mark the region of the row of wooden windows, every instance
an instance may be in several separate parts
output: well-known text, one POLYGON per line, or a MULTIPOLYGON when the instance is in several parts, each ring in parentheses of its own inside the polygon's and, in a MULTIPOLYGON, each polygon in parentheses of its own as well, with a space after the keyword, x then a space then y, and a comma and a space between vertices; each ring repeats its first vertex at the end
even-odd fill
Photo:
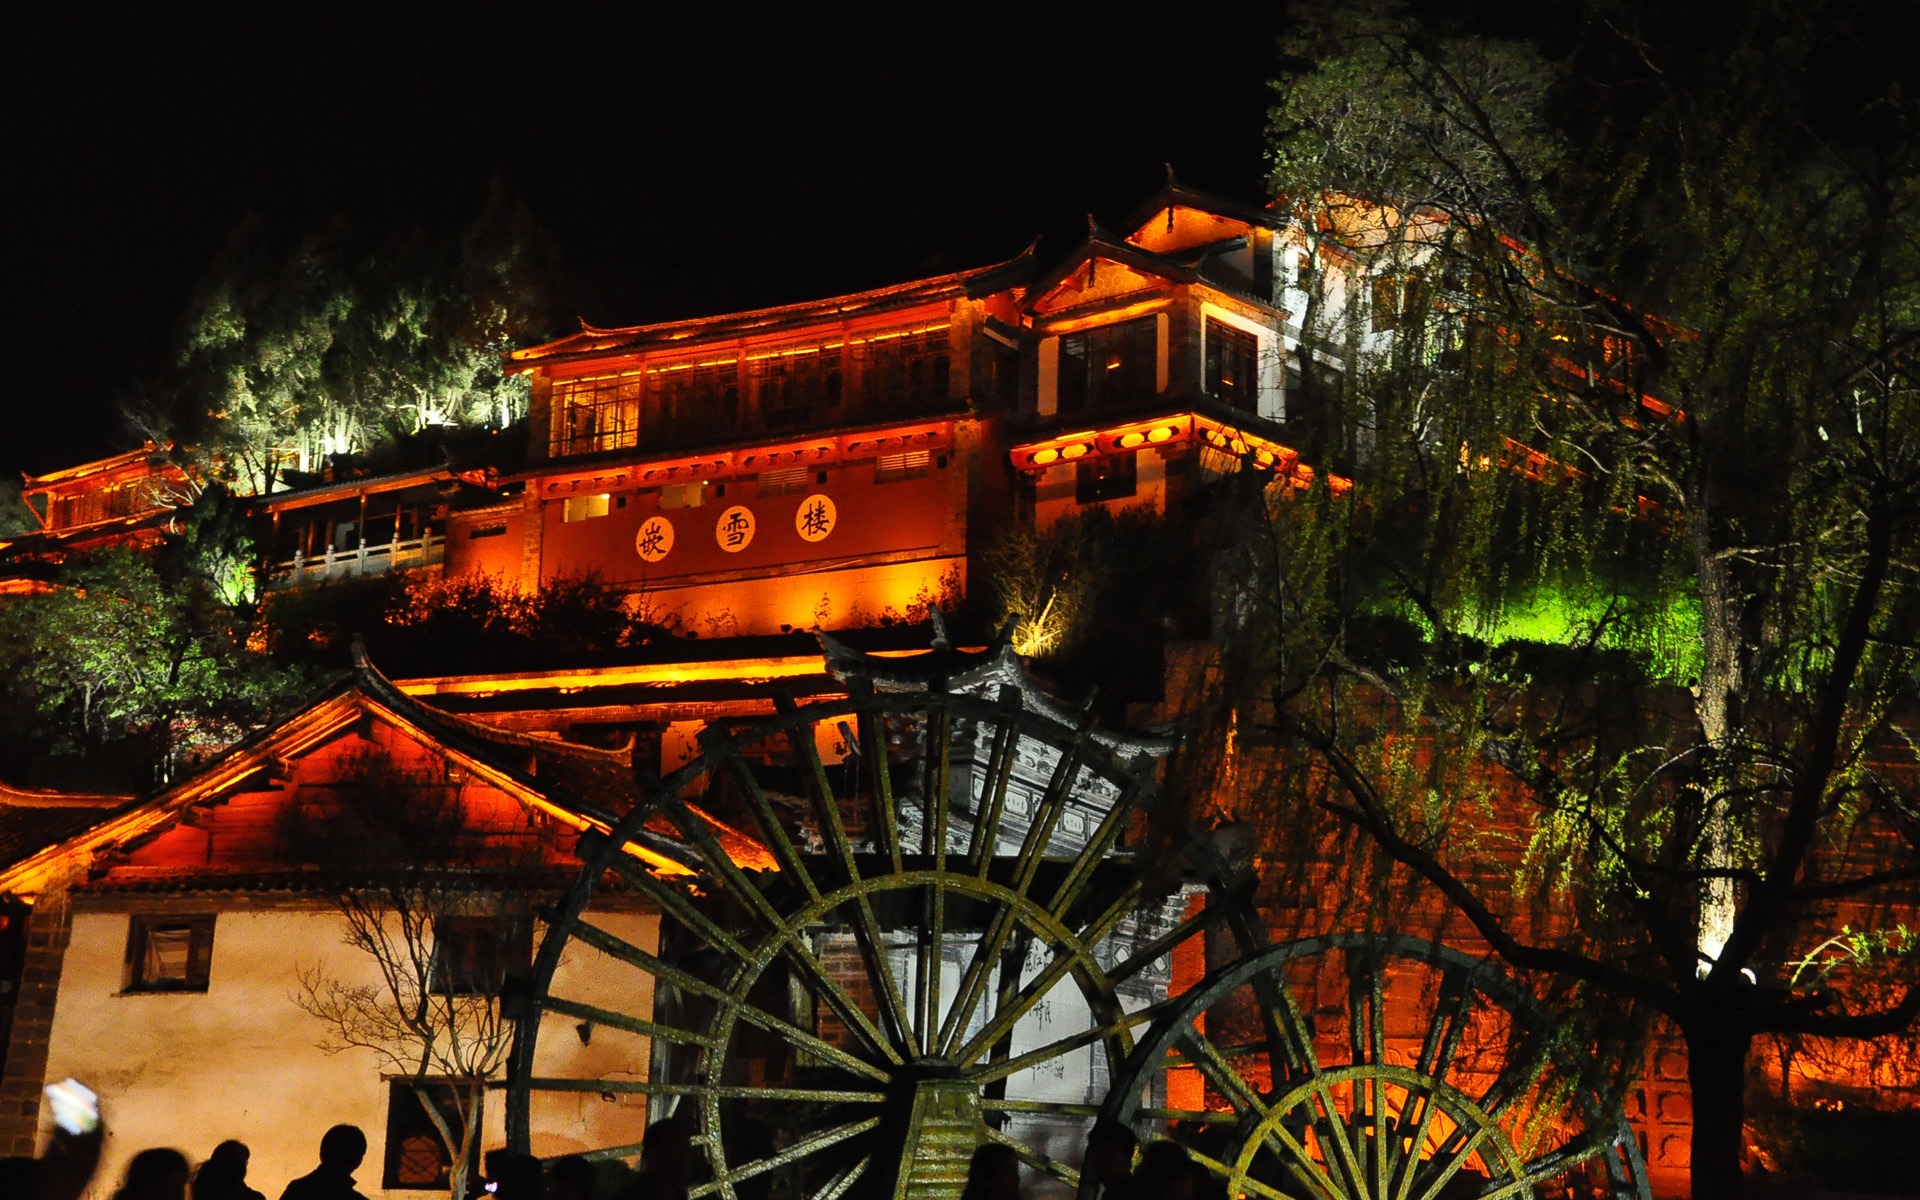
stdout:
POLYGON ((848 394, 865 410, 898 414, 940 407, 948 398, 950 375, 949 333, 945 325, 842 343, 832 343, 746 358, 634 370, 613 375, 554 381, 552 453, 561 456, 635 447, 644 436, 669 442, 739 431, 745 426, 755 429, 804 428, 823 416, 837 415, 848 394))

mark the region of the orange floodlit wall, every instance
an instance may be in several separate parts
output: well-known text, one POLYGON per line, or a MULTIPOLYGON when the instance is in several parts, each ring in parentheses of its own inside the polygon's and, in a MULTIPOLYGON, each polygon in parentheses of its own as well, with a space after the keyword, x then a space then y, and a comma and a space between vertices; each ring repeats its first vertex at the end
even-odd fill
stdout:
POLYGON ((369 721, 363 736, 349 729, 292 763, 292 777, 259 790, 239 790, 197 810, 192 820, 179 822, 119 858, 99 882, 108 885, 168 881, 181 877, 236 872, 273 872, 300 865, 288 859, 289 810, 300 809, 321 822, 338 804, 338 792, 361 778, 368 782, 403 781, 403 790, 422 801, 449 804, 460 814, 458 844, 466 863, 524 866, 544 859, 565 867, 576 831, 554 823, 552 836, 541 838, 526 806, 499 789, 452 768, 447 759, 381 721, 369 721))
POLYGON ((1162 209, 1127 237, 1127 241, 1150 251, 1166 254, 1193 247, 1207 245, 1247 235, 1253 227, 1245 221, 1176 203, 1162 209))
MULTIPOLYGON (((636 590, 640 606, 661 617, 676 613, 695 633, 769 633, 780 629, 857 624, 922 606, 964 581, 967 480, 950 436, 879 447, 893 452, 820 467, 807 462, 749 475, 618 490, 619 476, 540 481, 540 580, 593 572, 607 583, 636 590)), ((508 532, 479 540, 503 543, 496 557, 505 563, 516 539, 508 532)), ((484 548, 469 559, 475 566, 487 560, 484 548)))

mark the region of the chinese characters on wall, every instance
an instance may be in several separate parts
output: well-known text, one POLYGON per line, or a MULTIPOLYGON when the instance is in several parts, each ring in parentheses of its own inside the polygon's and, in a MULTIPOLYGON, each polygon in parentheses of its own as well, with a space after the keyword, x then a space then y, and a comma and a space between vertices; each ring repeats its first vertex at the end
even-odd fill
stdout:
MULTIPOLYGON (((802 540, 810 544, 822 542, 833 533, 838 521, 837 507, 829 496, 817 493, 807 496, 796 508, 793 527, 802 540)), ((715 544, 728 553, 739 553, 753 542, 758 527, 756 515, 746 505, 732 505, 719 514, 714 527, 715 544)), ((676 543, 676 533, 672 522, 664 515, 654 515, 644 520, 635 536, 635 549, 641 559, 648 563, 660 563, 670 555, 676 543)))

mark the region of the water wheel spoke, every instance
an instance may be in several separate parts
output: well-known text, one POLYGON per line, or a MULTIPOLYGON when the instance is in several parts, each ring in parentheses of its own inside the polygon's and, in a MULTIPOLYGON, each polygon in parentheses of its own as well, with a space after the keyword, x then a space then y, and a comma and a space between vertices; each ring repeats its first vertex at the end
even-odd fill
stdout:
POLYGON ((1179 1006, 1179 997, 1171 997, 1132 1011, 1124 1011, 1114 1020, 1094 1025, 1021 1054, 973 1071, 969 1077, 983 1082, 1004 1079, 1027 1068, 1063 1055, 1150 1022, 1162 1014, 1179 1006))
POLYGON ((1224 919, 1224 909, 1213 906, 1207 906, 1185 916, 1171 928, 1153 938, 1115 965, 1109 973, 1114 979, 1129 979, 1194 936, 1206 932, 1224 919))
POLYGON ((616 1028, 673 1043, 711 1049, 714 1041, 708 1036, 641 1018, 549 994, 543 1002, 547 1011, 574 1017, 611 1028, 616 1028))
POLYGON ((923 1055, 933 1053, 942 1023, 940 1011, 945 954, 946 906, 945 868, 948 860, 951 805, 950 773, 953 737, 953 718, 950 709, 943 704, 929 712, 928 749, 923 790, 927 812, 923 827, 924 853, 936 870, 924 901, 917 978, 917 1047, 923 1055))
POLYGON ((996 1098, 983 1096, 979 1102, 983 1112, 996 1112, 1071 1116, 1093 1119, 1101 1114, 1101 1106, 1092 1104, 1078 1104, 1048 1100, 996 1098))
POLYGON ((646 971, 655 980, 714 1003, 733 1006, 739 1018, 766 1032, 771 1033, 844 1069, 883 1082, 891 1078, 885 1071, 754 1005, 738 1004, 730 993, 658 958, 654 955, 618 936, 585 921, 575 925, 575 936, 594 948, 646 971))
POLYGON ((688 897, 675 886, 656 877, 641 863, 623 856, 613 860, 612 867, 629 884, 659 906, 666 915, 670 916, 707 945, 719 950, 741 963, 749 961, 753 956, 732 934, 696 909, 688 897))
POLYGON ((998 713, 992 724, 993 734, 986 768, 983 775, 981 795, 967 851, 966 872, 976 878, 985 879, 996 850, 999 828, 1004 815, 1007 792, 1017 757, 1015 752, 1019 739, 1017 720, 1024 699, 1018 689, 1003 686, 997 699, 998 713))
POLYGON ((986 1131, 988 1139, 1011 1147, 1020 1159, 1032 1167, 1075 1188, 1080 1184, 1080 1171, 989 1126, 986 1131))
MULTIPOLYGON (((817 884, 787 830, 784 822, 746 761, 737 755, 727 757, 727 776, 733 781, 755 822, 763 842, 777 864, 781 875, 803 893, 806 902, 817 901, 820 894, 817 884)), ((767 904, 757 887, 742 878, 728 880, 730 888, 738 886, 738 898, 759 907, 767 904)), ((711 777, 711 786, 719 787, 723 776, 717 772, 711 777)), ((675 796, 673 800, 685 813, 685 806, 675 796)))
POLYGON ((1269 1051, 1278 1079, 1280 1066, 1289 1078, 1301 1078, 1317 1073, 1320 1068, 1313 1035, 1293 990, 1284 979, 1262 977, 1254 981, 1255 994, 1261 1005, 1263 1020, 1269 1038, 1269 1051))
POLYGON ((1025 897, 1044 858, 1054 828, 1082 769, 1089 740, 1087 732, 1083 729, 1068 747, 1062 750, 1040 799, 1035 806, 1030 824, 1022 843, 1016 865, 1015 890, 1025 897))
POLYGON ((612 1094, 691 1096, 714 1096, 724 1099, 745 1099, 850 1105, 887 1103, 891 1097, 888 1092, 839 1089, 742 1085, 725 1085, 696 1082, 657 1081, 624 1079, 589 1079, 537 1077, 527 1081, 530 1087, 543 1091, 612 1094))
MULTIPOLYGON (((1242 1175, 1236 1180, 1244 1191, 1240 1194, 1261 1196, 1271 1200, 1297 1200, 1259 1180, 1242 1175)), ((1231 1166, 1202 1152, 1189 1149, 1189 1155, 1194 1163, 1228 1180, 1235 1180, 1235 1171, 1231 1166)))
MULTIPOLYGON (((1385 1064, 1385 973, 1382 964, 1374 955, 1347 953, 1348 974, 1349 1040, 1355 1063, 1385 1064)), ((1350 1123, 1369 1127, 1371 1135, 1360 1140, 1359 1149, 1365 1157, 1370 1179, 1368 1195, 1382 1196, 1387 1189, 1390 1170, 1389 1156, 1397 1146, 1387 1114, 1387 1074, 1376 1070, 1363 1083, 1356 1081, 1352 1088, 1350 1123)))
POLYGON ((1140 886, 1137 881, 1085 928, 1056 948, 1056 954, 1034 979, 1021 986, 974 1037, 968 1040, 952 1057, 960 1066, 970 1065, 988 1048, 1010 1034, 1015 1024, 1023 1017, 1072 970, 1089 964, 1090 956, 1086 948, 1103 940, 1133 908, 1140 886))
MULTIPOLYGON (((869 1049, 892 1064, 898 1065, 904 1062, 896 1046, 907 1044, 894 1042, 876 1028, 854 998, 818 959, 801 936, 786 937, 777 947, 778 954, 808 977, 821 997, 833 1011, 836 1017, 855 1033, 869 1049)), ((876 952, 884 960, 884 946, 876 946, 876 952)))
POLYGON ((872 1164, 872 1154, 863 1156, 834 1175, 812 1196, 810 1200, 836 1200, 850 1190, 872 1164))
POLYGON ((1365 1173, 1360 1150, 1349 1135, 1348 1121, 1339 1110, 1329 1084, 1324 1077, 1315 1076, 1311 1081, 1311 1101, 1318 1109, 1319 1115, 1311 1123, 1322 1145, 1331 1144, 1332 1153, 1326 1155, 1330 1166, 1336 1164, 1345 1182, 1346 1194, 1359 1196, 1368 1194, 1364 1183, 1365 1173))
POLYGON ((842 1123, 798 1141, 775 1154, 752 1160, 716 1174, 714 1179, 689 1190, 687 1200, 693 1200, 721 1189, 723 1185, 730 1185, 796 1162, 877 1128, 883 1122, 881 1117, 875 1116, 861 1120, 842 1123))
POLYGON ((1057 918, 1064 921, 1067 913, 1110 850, 1124 832, 1134 807, 1150 780, 1143 774, 1148 768, 1144 757, 1129 768, 1134 773, 1095 828, 1084 848, 1046 906, 1057 918))
POLYGON ((1432 1128, 1434 1115, 1440 1110, 1432 1094, 1425 1091, 1410 1092, 1403 1108, 1398 1129, 1406 1130, 1407 1106, 1418 1105, 1419 1115, 1411 1131, 1396 1135, 1404 1141, 1407 1151, 1389 1182, 1391 1194, 1399 1200, 1407 1200, 1421 1161, 1421 1151, 1432 1128))
POLYGON ((1135 1117, 1144 1120, 1206 1124, 1238 1124, 1242 1117, 1236 1112, 1171 1108, 1165 1107, 1141 1107, 1135 1110, 1135 1117))
MULTIPOLYGON (((902 850, 888 754, 889 744, 882 719, 869 707, 862 707, 858 714, 857 725, 864 772, 872 780, 871 793, 879 846, 888 854, 892 873, 897 875, 903 872, 902 850)), ((862 681, 871 696, 870 681, 862 681)))
POLYGON ((1422 1073, 1437 1079, 1446 1078, 1464 1037, 1474 1003, 1474 994, 1465 971, 1456 966, 1443 971, 1438 999, 1419 1055, 1418 1068, 1422 1073))
POLYGON ((1297 1181, 1310 1188, 1317 1189, 1324 1196, 1339 1197, 1347 1194, 1329 1175, 1324 1164, 1310 1152, 1302 1141, 1294 1136, 1281 1121, 1269 1120, 1260 1125, 1262 1141, 1280 1163, 1297 1181))
POLYGON ((1272 1110, 1241 1074, 1199 1030, 1188 1027, 1180 1031, 1179 1040, 1190 1049, 1183 1061, 1201 1071, 1238 1111, 1253 1114, 1263 1120, 1272 1119, 1272 1110))
MULTIPOLYGON (((1048 802, 1043 798, 1024 837, 1011 886, 1015 898, 998 908, 964 976, 957 996, 940 1028, 936 1052, 970 1062, 965 1050, 953 1049, 985 995, 992 966, 998 959, 1017 921, 1017 908, 1026 903, 1033 878, 1038 869, 1047 843, 1049 827, 1041 815, 1048 802)), ((1048 797, 1070 785, 1078 769, 1078 742, 1074 752, 1063 753, 1055 765, 1045 792, 1048 797)), ((1006 784, 1004 777, 994 785, 991 830, 997 830, 1004 804, 1006 784)), ((974 868, 979 878, 985 879, 993 858, 993 839, 989 836, 982 844, 984 848, 974 868)), ((997 771, 1003 775, 1011 771, 1013 754, 1010 745, 997 771)), ((1001 700, 1003 711, 1019 697, 1015 691, 1001 700)))
MULTIPOLYGON (((831 856, 838 861, 846 884, 854 893, 854 932, 872 991, 888 1002, 881 1012, 896 1046, 912 1045, 914 1028, 895 980, 885 942, 869 898, 861 884, 861 877, 850 839, 814 739, 814 725, 799 723, 788 728, 786 735, 789 748, 807 782, 819 825, 831 856)), ((797 711, 791 697, 777 696, 776 709, 788 715, 797 711)))
POLYGON ((1490 1135, 1493 1127, 1488 1124, 1477 1128, 1456 1146, 1449 1146, 1444 1157, 1439 1155, 1423 1161, 1422 1166, 1430 1169, 1422 1181, 1426 1186, 1416 1200, 1439 1200, 1446 1187, 1465 1165, 1467 1161, 1490 1135))
POLYGON ((1543 1032, 1525 1037, 1522 1043, 1523 1053, 1511 1059, 1477 1100, 1480 1107, 1496 1120, 1525 1095, 1531 1087, 1544 1074, 1551 1051, 1551 1041, 1543 1032))

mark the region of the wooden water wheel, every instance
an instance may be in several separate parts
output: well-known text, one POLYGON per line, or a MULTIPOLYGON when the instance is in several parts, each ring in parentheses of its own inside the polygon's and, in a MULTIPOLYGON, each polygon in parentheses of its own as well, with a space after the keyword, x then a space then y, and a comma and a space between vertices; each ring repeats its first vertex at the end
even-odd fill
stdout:
POLYGON ((1227 901, 1223 866, 1202 841, 1142 858, 1140 813, 1154 792, 1151 758, 1036 710, 1033 698, 1003 682, 992 700, 926 685, 893 693, 855 686, 849 699, 799 706, 785 701, 773 718, 741 728, 709 727, 698 758, 666 778, 606 837, 583 839, 584 870, 567 899, 550 914, 523 1006, 509 1083, 509 1140, 535 1152, 630 1158, 641 1113, 690 1115, 700 1156, 693 1197, 957 1196, 970 1152, 989 1138, 1013 1145, 1037 1184, 1073 1189, 1083 1134, 1142 1030, 1187 1002, 1168 998, 1169 956, 1208 926, 1226 929, 1249 951, 1261 938, 1247 908, 1227 901), (646 900, 659 922, 619 913, 621 896, 646 900), (640 854, 685 863, 682 875, 648 868, 640 854), (536 1141, 531 1129, 589 1130, 571 1139, 536 1141), (1201 889, 1214 893, 1204 909, 1184 899, 1201 889))
POLYGON ((1330 935, 1269 947, 1217 971, 1178 1000, 1141 1038, 1112 1091, 1105 1115, 1149 1132, 1175 1125, 1201 1164, 1223 1180, 1228 1195, 1281 1200, 1451 1200, 1455 1197, 1601 1196, 1645 1200, 1649 1195, 1639 1146, 1618 1109, 1591 1080, 1589 1049, 1559 1026, 1530 993, 1494 965, 1441 945, 1406 937, 1353 933, 1330 935))

